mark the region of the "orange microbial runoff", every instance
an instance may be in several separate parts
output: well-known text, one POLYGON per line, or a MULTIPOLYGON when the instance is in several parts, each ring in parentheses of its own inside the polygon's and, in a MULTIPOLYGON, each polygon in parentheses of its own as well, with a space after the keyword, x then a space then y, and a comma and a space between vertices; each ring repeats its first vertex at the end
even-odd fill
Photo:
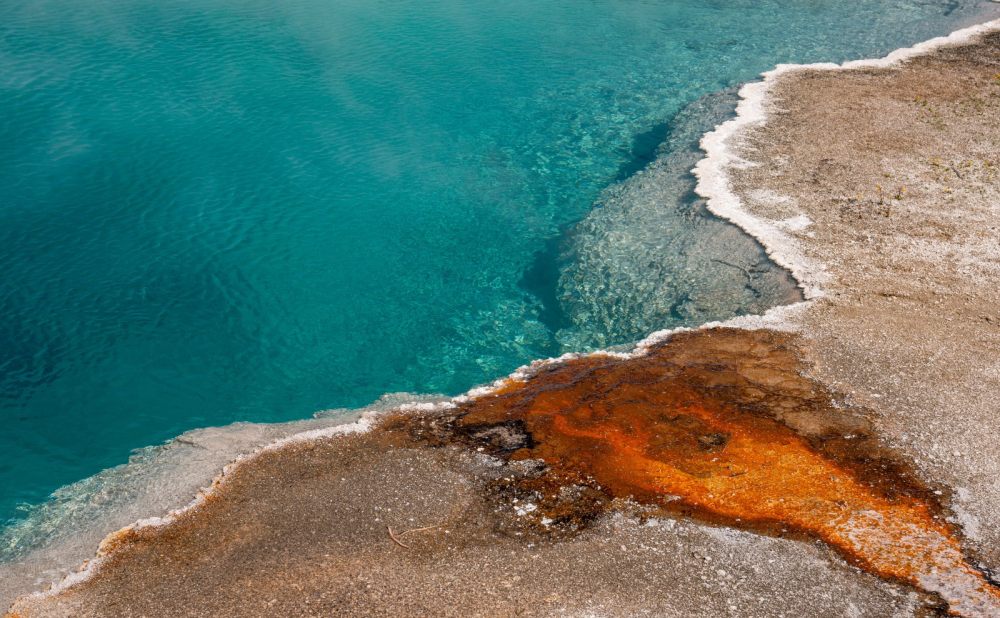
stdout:
MULTIPOLYGON (((610 498, 626 498, 722 524, 758 530, 795 532, 821 539, 857 565, 877 575, 906 583, 944 599, 951 613, 969 616, 1000 616, 1000 591, 966 562, 958 539, 933 495, 878 444, 863 416, 835 403, 833 395, 801 375, 800 364, 786 336, 769 332, 717 329, 676 335, 644 356, 625 360, 609 356, 586 357, 542 370, 531 379, 469 403, 456 412, 453 428, 468 440, 511 459, 542 459, 550 478, 594 483, 610 498)), ((556 488, 536 483, 540 516, 560 517, 552 502, 556 488)))

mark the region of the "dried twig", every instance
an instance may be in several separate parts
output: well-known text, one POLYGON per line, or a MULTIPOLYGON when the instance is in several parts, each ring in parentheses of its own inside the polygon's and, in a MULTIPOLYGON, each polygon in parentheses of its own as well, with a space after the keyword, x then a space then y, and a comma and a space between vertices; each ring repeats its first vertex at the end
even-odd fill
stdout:
POLYGON ((712 261, 740 270, 746 277, 748 281, 748 283, 752 283, 753 277, 750 271, 745 267, 741 265, 732 263, 721 259, 712 258, 712 261))
POLYGON ((201 449, 208 449, 205 446, 189 438, 186 438, 182 436, 178 436, 171 441, 176 444, 182 444, 201 449))
POLYGON ((401 547, 406 549, 410 549, 410 547, 399 540, 392 530, 390 526, 386 525, 387 531, 390 538, 393 542, 401 547))
POLYGON ((398 535, 400 537, 404 536, 408 534, 416 532, 420 532, 437 528, 442 526, 439 524, 408 530, 403 532, 398 535))

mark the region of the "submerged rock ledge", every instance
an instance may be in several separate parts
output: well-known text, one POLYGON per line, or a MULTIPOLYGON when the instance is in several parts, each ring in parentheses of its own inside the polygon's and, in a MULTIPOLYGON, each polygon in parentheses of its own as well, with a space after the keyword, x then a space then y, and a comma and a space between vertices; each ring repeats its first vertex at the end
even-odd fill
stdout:
POLYGON ((808 67, 775 75, 767 81, 766 122, 747 123, 724 140, 733 157, 725 180, 746 214, 765 229, 781 231, 780 248, 788 262, 814 267, 812 299, 787 316, 782 331, 714 328, 675 334, 634 356, 596 355, 545 365, 480 396, 435 409, 382 416, 370 432, 288 442, 236 465, 204 500, 164 525, 128 528, 104 542, 101 561, 84 581, 49 595, 21 598, 11 616, 270 615, 545 615, 588 612, 605 615, 920 615, 940 611, 972 616, 1000 616, 1000 590, 989 578, 1000 565, 1000 427, 996 420, 1000 369, 1000 33, 987 33, 889 66, 862 66, 842 71, 808 67))

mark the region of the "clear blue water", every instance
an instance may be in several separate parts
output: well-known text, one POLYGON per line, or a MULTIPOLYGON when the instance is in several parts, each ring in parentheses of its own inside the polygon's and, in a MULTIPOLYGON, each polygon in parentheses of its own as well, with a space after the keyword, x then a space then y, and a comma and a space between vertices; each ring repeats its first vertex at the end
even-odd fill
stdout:
POLYGON ((660 148, 672 128, 709 126, 731 110, 708 96, 778 63, 868 57, 948 31, 981 9, 977 0, 510 0, 502 3, 467 0, 5 0, 0 5, 0 453, 0 519, 15 517, 58 487, 124 461, 132 449, 162 441, 195 426, 302 418, 319 409, 361 405, 388 391, 457 393, 531 360, 570 349, 625 342, 650 329, 765 308, 784 299, 779 275, 767 270, 756 246, 707 216, 685 193, 693 136, 681 137, 660 148), (751 291, 711 256, 758 265, 763 285, 751 291), (655 159, 662 169, 637 182, 633 175, 655 159), (674 201, 669 219, 655 208, 674 201))

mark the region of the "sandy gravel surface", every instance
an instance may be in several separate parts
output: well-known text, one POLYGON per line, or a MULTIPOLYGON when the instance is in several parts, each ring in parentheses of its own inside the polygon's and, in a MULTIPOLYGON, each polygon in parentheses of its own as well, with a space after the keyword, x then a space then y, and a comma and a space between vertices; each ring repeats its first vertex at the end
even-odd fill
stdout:
POLYGON ((187 519, 164 531, 156 542, 129 545, 98 579, 23 614, 33 616, 529 616, 533 615, 696 616, 908 615, 921 603, 915 593, 865 574, 835 558, 822 546, 670 520, 641 521, 632 514, 613 514, 575 538, 553 542, 521 526, 515 508, 499 509, 484 497, 483 485, 498 476, 517 474, 514 469, 457 448, 433 449, 384 444, 379 432, 270 454, 242 468, 224 493, 195 518, 187 519), (387 525, 407 548, 392 542, 387 525))

